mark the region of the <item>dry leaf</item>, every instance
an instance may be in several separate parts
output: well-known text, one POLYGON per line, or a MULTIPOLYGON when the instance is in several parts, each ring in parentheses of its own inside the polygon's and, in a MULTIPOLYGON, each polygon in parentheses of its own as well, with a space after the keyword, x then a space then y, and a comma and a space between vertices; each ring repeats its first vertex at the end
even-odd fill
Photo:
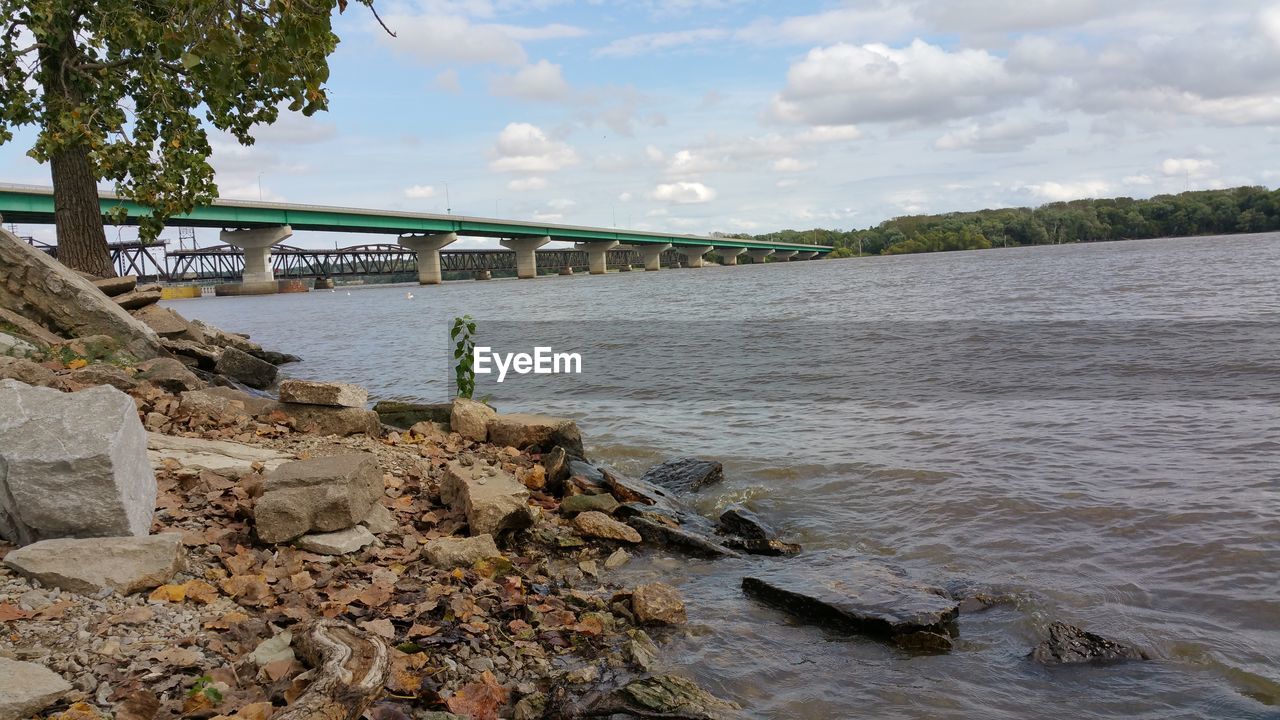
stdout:
POLYGON ((361 628, 371 633, 389 640, 394 640, 395 636, 395 629, 390 620, 384 618, 379 620, 365 621, 358 623, 361 628))
POLYGON ((465 685, 446 701, 449 712, 466 716, 472 720, 498 720, 498 709, 506 704, 509 692, 498 683, 491 672, 485 670, 478 681, 465 685))
POLYGON ((184 601, 186 596, 186 584, 167 584, 157 587, 149 596, 149 600, 155 602, 165 602, 180 603, 184 601))

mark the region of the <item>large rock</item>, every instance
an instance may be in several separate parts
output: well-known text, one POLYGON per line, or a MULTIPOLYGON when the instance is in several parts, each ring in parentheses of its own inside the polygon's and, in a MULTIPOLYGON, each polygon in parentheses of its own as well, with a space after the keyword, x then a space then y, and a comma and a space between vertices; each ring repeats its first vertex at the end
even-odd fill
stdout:
POLYGON ((420 422, 447 423, 451 421, 453 403, 441 403, 429 404, 383 400, 376 403, 373 409, 378 415, 382 423, 402 429, 408 429, 420 422))
POLYGON ((685 458, 665 462, 655 466, 646 471, 641 479, 654 485, 680 493, 690 493, 723 480, 723 468, 722 463, 691 458, 685 458))
POLYGON ((548 452, 559 445, 570 455, 581 458, 584 454, 580 431, 574 421, 568 419, 543 415, 517 413, 497 416, 489 420, 487 428, 488 441, 494 445, 515 447, 519 449, 539 450, 548 452))
POLYGON ((259 464, 266 473, 294 460, 292 456, 273 450, 235 442, 173 436, 156 433, 147 433, 147 450, 153 464, 158 467, 164 466, 165 460, 171 460, 183 467, 209 471, 228 477, 237 478, 252 472, 255 464, 259 464))
POLYGON ((253 394, 235 388, 219 386, 212 386, 202 391, 209 394, 222 397, 242 403, 251 416, 271 412, 279 405, 276 401, 263 395, 253 394))
POLYGON ((35 356, 40 354, 40 350, 33 344, 23 339, 0 331, 0 356, 6 356, 23 358, 35 356))
POLYGON ((319 554, 332 555, 343 555, 355 552, 366 546, 376 542, 376 538, 367 527, 359 524, 354 527, 328 533, 308 534, 297 539, 296 544, 300 549, 319 554))
POLYGON ((126 311, 138 310, 159 302, 163 297, 163 293, 158 285, 139 286, 134 290, 111 298, 114 302, 126 311))
POLYGON ((0 380, 9 379, 19 381, 29 385, 46 386, 52 386, 55 382, 57 377, 54 372, 43 366, 28 359, 0 356, 0 380))
POLYGON ((431 564, 442 569, 452 569, 458 567, 470 567, 480 560, 501 557, 492 535, 486 533, 472 537, 463 538, 457 537, 447 537, 431 540, 423 546, 424 555, 431 564))
POLYGON ((141 321, 162 337, 177 337, 191 333, 191 327, 188 322, 172 309, 158 305, 153 304, 132 312, 133 317, 141 321))
POLYGON ((777 556, 798 554, 801 549, 799 545, 784 542, 778 538, 777 533, 761 518, 741 505, 734 504, 723 511, 719 519, 719 531, 726 536, 723 540, 725 545, 753 554, 777 556))
POLYGON ((608 468, 597 468, 613 496, 625 503, 618 509, 618 515, 626 517, 626 522, 638 531, 646 542, 679 550, 693 555, 707 557, 737 557, 738 553, 724 545, 715 533, 715 525, 666 490, 644 480, 626 477, 608 468))
POLYGON ((268 388, 276 379, 278 372, 278 368, 270 363, 253 356, 234 347, 225 347, 215 367, 216 372, 251 387, 258 389, 268 388))
POLYGON ((1107 664, 1131 660, 1145 660, 1150 658, 1143 651, 1108 639, 1077 627, 1060 622, 1052 622, 1049 627, 1049 638, 1033 649, 1029 656, 1035 661, 1044 664, 1107 664))
POLYGON ((223 350, 217 347, 203 344, 190 340, 178 337, 164 337, 161 342, 165 349, 182 358, 187 358, 194 361, 197 367, 208 372, 214 372, 223 350))
POLYGON ((675 588, 663 583, 651 583, 637 586, 633 592, 631 601, 632 611, 638 621, 644 624, 660 624, 671 625, 682 624, 687 621, 686 609, 680 594, 675 588))
POLYGON ((183 392, 180 396, 179 411, 190 416, 206 416, 214 419, 250 415, 248 409, 243 401, 212 392, 208 389, 183 392))
POLYGON ((897 570, 879 562, 857 559, 828 557, 809 561, 802 566, 790 565, 763 570, 743 579, 742 586, 746 593, 809 623, 828 625, 885 639, 906 648, 931 651, 946 651, 952 647, 951 637, 958 614, 958 602, 946 596, 943 590, 915 582, 897 570))
POLYGON ((611 516, 620 506, 616 499, 609 492, 600 494, 583 494, 566 497, 561 501, 560 511, 563 515, 570 516, 580 513, 591 511, 597 511, 611 516))
POLYGON ((155 358, 139 365, 137 379, 147 381, 166 392, 177 394, 182 392, 204 388, 206 384, 182 363, 172 358, 155 358))
POLYGON ((0 307, 0 324, 12 325, 21 335, 47 345, 55 344, 64 340, 44 327, 26 317, 4 307, 0 307))
POLYGON ((464 512, 472 535, 488 534, 496 536, 505 531, 520 530, 531 526, 536 518, 528 504, 529 492, 514 476, 498 467, 476 464, 465 466, 455 460, 448 463, 440 487, 441 498, 447 504, 464 512))
POLYGON ((154 473, 146 452, 146 435, 131 397, 111 387, 98 386, 74 394, 33 387, 11 380, 0 381, 0 536, 21 545, 44 539, 63 537, 141 536, 149 533, 157 494, 154 473))
POLYGON ((274 403, 266 409, 265 414, 271 414, 278 411, 293 419, 295 427, 300 431, 323 435, 345 436, 363 434, 376 437, 380 434, 381 428, 377 414, 370 410, 359 408, 332 407, 289 403, 274 403))
POLYGON ((310 532, 328 533, 353 527, 361 522, 384 492, 383 475, 373 454, 361 453, 308 459, 283 464, 265 476, 263 493, 254 507, 255 525, 259 538, 265 542, 276 543, 288 541, 310 532))
POLYGON ((740 706, 712 695, 692 681, 678 675, 660 675, 633 680, 622 687, 607 693, 592 693, 583 699, 580 706, 574 706, 569 717, 592 717, 617 716, 678 719, 683 720, 728 720, 741 717, 740 706))
POLYGON ((69 337, 103 334, 118 338, 127 351, 141 360, 162 355, 158 336, 149 328, 135 319, 88 281, 6 230, 0 229, 0 305, 29 319, 69 337))
POLYGON ((137 285, 137 276, 123 276, 119 277, 97 279, 91 280, 92 284, 109 297, 115 297, 133 291, 137 285))
POLYGON ((252 354, 263 351, 261 347, 243 335, 227 332, 200 320, 191 320, 190 325, 201 333, 206 343, 223 348, 234 348, 248 354, 252 354))
POLYGON ((94 594, 107 590, 125 595, 159 586, 167 582, 184 567, 185 555, 180 532, 141 537, 132 537, 44 540, 13 551, 5 557, 4 563, 16 571, 45 585, 79 593, 94 594))
POLYGON ((592 510, 578 514, 573 521, 574 527, 581 535, 636 544, 642 541, 640 534, 633 528, 610 517, 602 512, 592 510))
POLYGON ((450 421, 452 431, 459 433, 464 438, 478 442, 484 442, 488 437, 488 422, 497 416, 497 412, 487 405, 464 398, 457 398, 452 402, 450 421))
POLYGON ((289 379, 281 381, 279 395, 282 402, 308 405, 359 408, 364 409, 368 399, 367 390, 357 385, 342 383, 318 382, 295 379, 289 379))
POLYGON ((73 371, 70 377, 73 382, 85 386, 107 385, 127 393, 137 387, 138 383, 133 377, 121 367, 105 363, 94 363, 73 371))
POLYGON ((0 656, 0 720, 21 720, 41 714, 43 710, 56 702, 73 689, 61 676, 38 664, 18 661, 0 656))

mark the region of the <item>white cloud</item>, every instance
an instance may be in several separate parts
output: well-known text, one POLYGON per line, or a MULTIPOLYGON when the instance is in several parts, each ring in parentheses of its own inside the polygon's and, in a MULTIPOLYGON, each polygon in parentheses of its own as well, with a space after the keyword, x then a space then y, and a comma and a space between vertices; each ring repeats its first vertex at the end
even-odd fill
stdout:
POLYGON ((1153 180, 1149 175, 1143 174, 1127 176, 1122 179, 1122 184, 1129 186, 1147 186, 1153 184, 1153 180))
POLYGON ((1170 158, 1163 161, 1160 167, 1163 174, 1167 176, 1200 176, 1212 171, 1216 168, 1215 163, 1209 160, 1190 158, 1170 158))
POLYGON ((638 35, 619 39, 594 52, 597 57, 609 57, 620 58, 650 55, 663 50, 697 44, 718 42, 730 36, 728 31, 714 28, 695 29, 638 35))
POLYGON ((657 185, 651 194, 652 199, 678 204, 696 204, 707 203, 715 199, 717 194, 715 190, 699 182, 676 182, 657 185))
POLYGON ((815 144, 852 141, 860 138, 862 134, 855 125, 817 125, 800 132, 796 137, 797 141, 808 144, 815 144))
POLYGON ((541 60, 536 63, 522 67, 513 74, 495 79, 490 84, 490 91, 496 95, 539 101, 556 101, 565 99, 570 93, 570 87, 562 75, 562 66, 541 60))
POLYGON ((520 65, 525 63, 527 57, 522 42, 577 37, 587 33, 584 29, 568 25, 556 24, 533 27, 483 23, 473 23, 466 15, 444 12, 416 14, 395 13, 384 16, 386 24, 397 32, 397 37, 391 38, 378 30, 379 42, 399 53, 407 54, 429 64, 442 64, 446 63, 520 65))
POLYGON ((519 192, 531 191, 544 189, 548 186, 548 182, 545 178, 535 176, 531 177, 513 179, 507 183, 507 188, 512 191, 519 192))
POLYGON ((1015 152, 1023 149, 1042 137, 1060 134, 1069 130, 1066 121, 1044 121, 1027 118, 1004 118, 984 124, 968 123, 943 135, 935 141, 934 147, 941 150, 953 150, 968 149, 976 152, 989 153, 1015 152))
POLYGON ((547 202, 548 207, 561 211, 567 210, 575 206, 576 202, 570 199, 564 198, 556 198, 558 199, 553 199, 547 202))
POLYGON ((801 172, 815 168, 818 164, 815 162, 798 160, 790 157, 786 157, 778 160, 773 163, 773 170, 777 172, 792 173, 801 172))
POLYGON ((494 149, 495 158, 490 163, 490 169, 500 172, 523 172, 532 173, 553 172, 578 163, 579 155, 568 143, 551 139, 540 127, 526 123, 510 123, 501 131, 494 149))
POLYGON ((632 201, 633 197, 632 193, 628 192, 623 192, 618 195, 618 201, 626 203, 632 201))
POLYGON ((1261 11, 1259 15, 1259 23, 1264 32, 1277 47, 1280 47, 1280 4, 1276 4, 1261 11))
POLYGON ((415 199, 425 199, 434 197, 437 191, 433 186, 413 185, 404 189, 403 193, 405 197, 415 199))
POLYGON ((690 175, 717 171, 723 169, 722 164, 704 154, 685 149, 674 153, 667 164, 666 173, 673 175, 690 175))
POLYGON ((1114 191, 1111 183, 1101 180, 1084 180, 1086 181, 1062 183, 1052 181, 1038 184, 1026 185, 1025 189, 1029 190, 1033 196, 1053 202, 1074 200, 1078 199, 1103 197, 1114 191))

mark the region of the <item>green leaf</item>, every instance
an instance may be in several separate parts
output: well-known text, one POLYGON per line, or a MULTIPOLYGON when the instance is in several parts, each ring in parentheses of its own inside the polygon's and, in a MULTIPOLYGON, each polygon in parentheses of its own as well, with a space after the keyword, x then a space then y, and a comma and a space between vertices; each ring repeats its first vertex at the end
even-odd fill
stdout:
POLYGON ((190 70, 201 64, 202 60, 199 56, 190 52, 182 53, 180 60, 182 65, 185 69, 190 70))

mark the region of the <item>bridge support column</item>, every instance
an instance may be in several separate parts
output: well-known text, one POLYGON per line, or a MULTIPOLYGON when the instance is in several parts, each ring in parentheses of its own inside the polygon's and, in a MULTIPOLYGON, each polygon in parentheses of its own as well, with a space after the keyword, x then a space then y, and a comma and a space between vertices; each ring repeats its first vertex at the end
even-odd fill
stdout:
POLYGON ((774 250, 770 249, 762 249, 755 248, 747 250, 746 254, 751 258, 754 264, 764 263, 769 256, 774 254, 774 250))
POLYGON ((457 241, 457 233, 450 233, 430 235, 414 235, 402 236, 397 240, 400 246, 415 250, 416 260, 420 285, 433 285, 442 283, 441 261, 439 251, 444 247, 457 241))
POLYGON ((276 227, 248 229, 222 230, 220 234, 220 242, 243 249, 244 255, 244 267, 241 280, 244 284, 263 283, 275 283, 274 272, 270 261, 271 255, 270 248, 293 235, 290 225, 276 227))
POLYGON ((681 246, 675 248, 677 252, 686 256, 689 268, 701 268, 703 265, 703 256, 713 250, 713 246, 707 245, 703 246, 681 246))
POLYGON ((645 271, 657 271, 661 269, 661 255, 666 251, 671 249, 672 245, 668 243, 667 244, 645 245, 640 248, 644 258, 645 271))
POLYGON ((814 258, 818 255, 818 251, 802 251, 795 254, 795 259, 802 260, 809 260, 814 258))
POLYGON ((510 238, 499 240, 502 246, 514 251, 516 255, 517 277, 521 279, 529 279, 537 277, 536 250, 550 242, 550 237, 542 237, 510 238))
POLYGON ((589 268, 589 273, 595 275, 607 273, 607 252, 620 244, 617 240, 612 241, 596 241, 579 243, 575 244, 575 248, 580 251, 588 252, 589 268))
POLYGON ((784 251, 775 251, 773 256, 775 260, 782 262, 790 261, 793 257, 797 255, 797 251, 793 250, 788 250, 784 251))
POLYGON ((716 248, 716 252, 721 256, 723 265, 728 266, 736 266, 738 263, 738 256, 745 252, 745 248, 716 248))

